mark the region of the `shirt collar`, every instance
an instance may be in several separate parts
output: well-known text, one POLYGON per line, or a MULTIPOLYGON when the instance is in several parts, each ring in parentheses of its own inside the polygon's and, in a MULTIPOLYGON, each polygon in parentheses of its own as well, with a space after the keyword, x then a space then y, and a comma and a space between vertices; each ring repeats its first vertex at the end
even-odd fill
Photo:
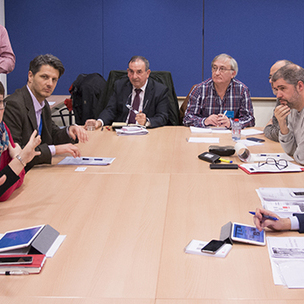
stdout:
POLYGON ((34 105, 35 112, 41 111, 45 105, 45 100, 42 100, 44 101, 40 104, 39 102, 34 95, 28 86, 27 84, 27 88, 30 94, 33 101, 33 105, 34 105))

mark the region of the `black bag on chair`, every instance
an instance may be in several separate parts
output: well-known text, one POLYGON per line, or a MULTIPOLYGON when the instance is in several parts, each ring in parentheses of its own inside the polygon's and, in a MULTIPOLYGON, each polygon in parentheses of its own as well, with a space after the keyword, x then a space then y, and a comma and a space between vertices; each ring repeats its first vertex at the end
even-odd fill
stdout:
POLYGON ((70 90, 71 95, 73 102, 73 110, 75 117, 75 122, 80 125, 84 125, 87 119, 96 119, 100 113, 102 109, 102 100, 104 97, 104 93, 106 85, 105 79, 98 73, 94 73, 90 74, 80 74, 77 78, 73 83, 70 90))

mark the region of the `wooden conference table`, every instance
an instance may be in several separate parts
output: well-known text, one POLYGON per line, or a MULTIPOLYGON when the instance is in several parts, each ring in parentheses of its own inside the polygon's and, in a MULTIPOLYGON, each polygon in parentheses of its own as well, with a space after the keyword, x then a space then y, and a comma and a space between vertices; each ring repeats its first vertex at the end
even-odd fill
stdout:
MULTIPOLYGON (((48 303, 155 304, 167 304, 280 303, 304 303, 304 290, 294 290, 274 285, 267 248, 236 243, 225 259, 184 254, 184 247, 193 239, 206 241, 219 238, 221 226, 230 221, 252 224, 252 216, 247 212, 261 205, 255 190, 260 187, 303 187, 304 173, 248 175, 241 170, 209 170, 209 164, 198 159, 198 154, 208 150, 209 144, 189 143, 185 140, 191 136, 220 137, 220 145, 233 144, 230 134, 214 134, 194 135, 185 127, 164 127, 152 130, 145 136, 120 137, 108 130, 89 132, 89 143, 79 145, 83 156, 117 157, 109 167, 89 167, 83 172, 75 172, 76 166, 64 166, 56 165, 64 156, 54 156, 53 164, 34 168, 27 174, 23 186, 15 192, 10 200, 0 205, 0 232, 42 224, 49 224, 67 237, 53 258, 48 259, 40 275, 0 277, 0 303, 48 303)), ((282 152, 281 145, 266 139, 265 145, 249 147, 251 152, 282 152)), ((267 232, 267 236, 302 236, 297 232, 267 232)), ((232 156, 233 162, 238 163, 237 156, 232 156)))

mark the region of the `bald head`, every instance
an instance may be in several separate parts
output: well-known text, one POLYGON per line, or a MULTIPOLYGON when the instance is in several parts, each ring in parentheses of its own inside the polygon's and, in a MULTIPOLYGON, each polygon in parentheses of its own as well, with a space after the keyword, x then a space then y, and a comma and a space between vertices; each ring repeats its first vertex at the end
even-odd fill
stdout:
MULTIPOLYGON (((278 70, 282 67, 286 65, 293 64, 291 61, 287 60, 279 60, 277 61, 271 66, 269 76, 269 83, 272 84, 272 77, 275 73, 278 70)), ((273 94, 276 95, 276 91, 273 90, 273 94)))
POLYGON ((272 76, 277 70, 286 65, 291 64, 292 64, 292 62, 288 60, 280 60, 276 62, 275 62, 270 69, 269 77, 269 81, 271 85, 272 79, 271 81, 272 76))

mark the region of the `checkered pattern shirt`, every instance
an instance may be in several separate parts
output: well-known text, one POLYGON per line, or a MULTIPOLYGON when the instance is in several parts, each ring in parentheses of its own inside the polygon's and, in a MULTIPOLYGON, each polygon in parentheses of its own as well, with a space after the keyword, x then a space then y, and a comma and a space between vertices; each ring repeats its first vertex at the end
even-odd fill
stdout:
MULTIPOLYGON (((207 127, 204 123, 206 118, 213 114, 222 114, 226 111, 234 111, 234 118, 238 118, 242 128, 255 126, 255 119, 253 113, 253 108, 248 87, 241 82, 235 79, 232 79, 222 100, 216 92, 212 78, 210 78, 194 87, 190 95, 188 104, 183 121, 184 126, 207 127)), ((230 118, 231 121, 234 120, 230 118)))

